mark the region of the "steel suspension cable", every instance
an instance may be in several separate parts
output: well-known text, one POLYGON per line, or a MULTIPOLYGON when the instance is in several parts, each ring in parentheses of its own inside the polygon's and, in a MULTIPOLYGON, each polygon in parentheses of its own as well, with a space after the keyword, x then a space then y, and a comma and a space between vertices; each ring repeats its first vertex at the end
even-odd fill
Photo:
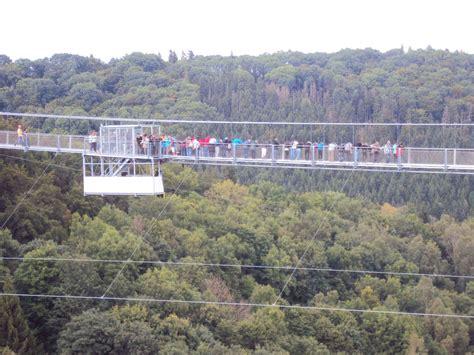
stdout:
POLYGON ((233 268, 252 269, 260 269, 279 270, 286 271, 295 269, 298 271, 345 273, 397 276, 425 277, 436 278, 454 278, 474 280, 474 275, 441 274, 433 273, 402 272, 392 271, 383 271, 356 269, 344 269, 313 267, 297 267, 289 265, 288 266, 266 265, 240 264, 180 261, 136 260, 108 259, 63 258, 57 257, 28 257, 0 256, 0 261, 19 261, 23 262, 34 261, 59 262, 97 263, 117 263, 144 264, 160 266, 190 266, 213 267, 233 268))
MULTIPOLYGON (((19 157, 3 154, 0 153, 0 156, 17 160, 20 160, 37 164, 41 164, 42 165, 46 163, 45 161, 39 161, 25 158, 19 157)), ((78 169, 70 167, 64 165, 54 164, 50 164, 50 166, 63 169, 75 171, 82 172, 82 169, 78 169)))
POLYGON ((122 297, 100 296, 67 295, 47 294, 4 293, 3 293, 0 293, 0 296, 5 297, 41 298, 56 299, 96 300, 120 301, 129 302, 168 303, 183 304, 206 305, 214 305, 238 307, 276 308, 285 309, 314 310, 321 311, 340 312, 361 313, 384 314, 402 316, 444 317, 449 318, 474 319, 473 315, 441 313, 408 312, 398 311, 382 310, 368 309, 346 308, 320 306, 316 306, 273 304, 238 302, 225 302, 217 301, 195 300, 163 299, 139 297, 122 297))
MULTIPOLYGON (((307 253, 313 244, 314 241, 323 225, 327 222, 328 215, 326 214, 322 219, 316 231, 313 235, 308 242, 306 247, 294 268, 281 289, 276 299, 273 303, 275 305, 280 299, 283 293, 286 289, 289 283, 293 277, 298 268, 301 264, 307 253)), ((355 169, 352 169, 350 173, 345 180, 339 192, 342 192, 345 188, 348 182, 352 176, 355 169)))
MULTIPOLYGON (((142 245, 139 243, 133 250, 129 257, 127 258, 126 263, 124 263, 122 267, 118 272, 103 294, 102 296, 104 298, 118 278, 122 273, 128 263, 130 263, 135 254, 142 245)), ((186 178, 185 174, 182 179, 165 205, 158 215, 158 218, 162 215, 169 205, 174 196, 176 196, 176 195, 186 178)), ((150 225, 143 235, 144 236, 139 236, 142 240, 144 242, 149 243, 146 239, 146 237, 151 230, 153 226, 151 223, 150 225)))
POLYGON ((16 212, 17 210, 24 201, 33 190, 39 181, 45 174, 47 170, 50 166, 57 156, 57 154, 56 153, 43 170, 40 175, 37 176, 34 182, 28 191, 23 195, 22 199, 18 202, 13 210, 10 214, 1 225, 1 228, 4 228, 7 223, 10 219, 16 212))
POLYGON ((83 120, 99 121, 132 122, 136 124, 157 123, 173 123, 210 124, 234 124, 253 125, 306 126, 393 126, 414 126, 453 127, 465 127, 474 126, 474 123, 401 123, 385 122, 377 123, 369 122, 365 123, 361 122, 293 122, 271 121, 221 121, 205 120, 173 119, 152 119, 132 118, 114 117, 86 116, 58 115, 35 113, 0 112, 0 116, 9 117, 30 117, 47 118, 60 119, 83 120))

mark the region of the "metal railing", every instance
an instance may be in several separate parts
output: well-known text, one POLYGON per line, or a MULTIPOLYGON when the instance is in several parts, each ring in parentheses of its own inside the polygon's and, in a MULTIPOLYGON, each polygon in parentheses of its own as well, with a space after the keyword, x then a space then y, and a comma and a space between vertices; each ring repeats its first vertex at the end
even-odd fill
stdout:
POLYGON ((73 151, 85 151, 90 146, 87 142, 87 137, 76 135, 70 135, 48 134, 36 132, 32 132, 25 135, 19 140, 16 132, 6 131, 0 131, 0 145, 7 146, 17 146, 25 149, 39 150, 39 148, 44 148, 44 150, 73 151))
POLYGON ((156 141, 140 146, 135 142, 101 147, 99 136, 97 140, 97 151, 93 153, 87 136, 50 134, 32 132, 28 134, 27 139, 23 138, 23 143, 18 142, 17 132, 7 131, 0 131, 0 147, 22 149, 27 145, 26 150, 53 151, 115 156, 127 158, 149 158, 168 159, 183 162, 196 162, 221 164, 256 164, 272 166, 315 166, 319 165, 372 168, 381 167, 400 170, 408 168, 429 168, 437 170, 457 170, 474 171, 474 149, 405 147, 397 153, 384 154, 383 146, 380 150, 357 148, 346 150, 338 148, 333 149, 326 145, 322 148, 317 145, 300 145, 296 147, 286 144, 214 144, 204 145, 194 149, 181 142, 164 143, 156 141))
POLYGON ((388 154, 384 154, 384 149, 354 148, 347 150, 339 148, 333 149, 327 146, 321 148, 316 145, 301 145, 295 148, 290 145, 254 144, 221 144, 202 146, 196 149, 184 146, 178 142, 174 144, 173 151, 168 150, 164 151, 162 157, 184 161, 191 160, 204 161, 216 161, 242 163, 258 162, 273 165, 328 165, 359 166, 371 167, 382 166, 401 169, 407 167, 422 168, 423 166, 439 169, 446 169, 456 167, 463 169, 474 169, 474 149, 444 148, 429 148, 405 147, 395 150, 391 149, 388 154))

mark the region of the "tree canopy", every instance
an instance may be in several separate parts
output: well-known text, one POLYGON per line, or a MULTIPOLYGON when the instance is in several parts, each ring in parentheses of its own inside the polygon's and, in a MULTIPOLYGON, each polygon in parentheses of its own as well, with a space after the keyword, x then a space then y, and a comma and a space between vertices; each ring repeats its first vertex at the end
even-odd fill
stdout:
MULTIPOLYGON (((469 275, 474 274, 474 197, 472 177, 354 173, 344 191, 340 190, 347 173, 197 167, 192 169, 165 163, 163 173, 168 194, 163 198, 83 197, 80 157, 59 155, 32 191, 28 191, 50 158, 47 153, 5 153, 0 156, 0 222, 8 221, 0 232, 0 257, 23 257, 23 260, 0 260, 0 284, 3 292, 54 295, 108 296, 151 300, 141 302, 0 296, 0 352, 5 353, 61 353, 266 354, 397 353, 463 354, 474 351, 474 325, 471 319, 405 316, 388 314, 320 310, 316 308, 341 308, 361 310, 474 315, 474 282, 467 278, 421 277, 411 273, 469 275), (271 307, 275 304, 309 306, 313 309, 271 307), (289 280, 292 266, 325 270, 296 270, 289 280), (231 302, 233 306, 185 302, 231 302), (326 269, 366 271, 359 273, 330 271, 326 269), (51 261, 44 258, 73 259, 77 261, 51 261), (261 307, 245 306, 239 303, 253 303, 261 307)), ((423 122, 472 122, 474 115, 474 55, 429 49, 412 51, 343 50, 334 54, 286 52, 257 56, 203 56, 183 52, 181 59, 171 50, 166 62, 159 55, 135 53, 104 63, 92 57, 61 54, 34 61, 0 56, 0 110, 65 114, 187 119, 268 121, 423 122)), ((252 127, 199 126, 176 124, 162 128, 171 134, 182 135, 208 133, 266 140, 298 138, 302 140, 399 139, 410 145, 472 147, 472 132, 468 129, 347 130, 252 127)), ((83 122, 25 118, 23 123, 35 130, 85 134, 96 126, 83 122)), ((13 129, 17 121, 4 119, 1 129, 13 129)))

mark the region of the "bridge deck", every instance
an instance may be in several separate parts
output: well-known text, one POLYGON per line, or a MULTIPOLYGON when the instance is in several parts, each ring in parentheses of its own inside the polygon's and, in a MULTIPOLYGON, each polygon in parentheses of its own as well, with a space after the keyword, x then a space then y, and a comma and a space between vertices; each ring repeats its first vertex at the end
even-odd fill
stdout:
MULTIPOLYGON (((387 163, 382 152, 377 156, 368 153, 356 152, 346 155, 337 151, 331 152, 326 148, 320 154, 315 147, 307 146, 298 151, 293 151, 295 157, 291 157, 291 149, 285 146, 259 145, 253 147, 242 144, 230 147, 220 146, 217 150, 203 147, 189 156, 177 154, 161 154, 158 149, 154 157, 166 161, 184 164, 193 164, 225 166, 271 167, 305 169, 347 170, 356 169, 362 171, 395 171, 417 173, 474 174, 474 149, 442 148, 422 148, 406 147, 402 157, 391 157, 387 163)), ((29 133, 29 151, 51 152, 134 159, 148 159, 153 156, 145 154, 131 154, 131 147, 116 147, 112 154, 109 146, 109 153, 90 152, 87 137, 83 136, 29 133)), ((25 150, 22 145, 15 144, 17 139, 15 132, 5 131, 0 131, 0 149, 25 150)))

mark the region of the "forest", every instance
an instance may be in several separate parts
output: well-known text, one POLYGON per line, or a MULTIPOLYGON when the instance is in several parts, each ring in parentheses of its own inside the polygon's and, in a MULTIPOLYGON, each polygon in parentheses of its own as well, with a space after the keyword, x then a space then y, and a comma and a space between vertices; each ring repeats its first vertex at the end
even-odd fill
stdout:
MULTIPOLYGON (((474 316, 474 180, 466 176, 411 175, 396 173, 362 173, 190 167, 168 164, 163 167, 167 197, 83 197, 80 156, 2 151, 0 155, 0 286, 3 293, 44 295, 39 297, 0 296, 0 349, 3 354, 126 354, 315 354, 350 353, 463 354, 474 351, 474 321, 470 318, 390 314, 397 313, 474 316), (60 298, 56 295, 79 296, 83 299, 60 298)), ((166 59, 154 54, 133 53, 106 63, 92 57, 62 54, 39 60, 0 58, 0 111, 118 117, 211 120, 315 122, 401 122, 472 123, 474 118, 474 55, 430 49, 412 51, 401 48, 383 53, 375 50, 343 50, 334 54, 286 52, 257 56, 199 56, 190 51, 178 57, 172 50, 166 59)), ((337 130, 324 128, 267 127, 174 124, 164 128, 172 134, 185 135, 204 132, 263 140, 296 138, 312 140, 389 139, 414 146, 473 148, 470 128, 337 130)), ((35 131, 85 134, 96 127, 86 121, 24 119, 20 122, 35 131)), ((0 128, 13 130, 20 121, 15 118, 3 118, 0 128)))
MULTIPOLYGON (((21 59, 13 61, 6 55, 0 55, 0 111, 136 118, 253 121, 328 122, 472 123, 474 118, 474 55, 433 49, 415 50, 399 48, 383 53, 372 49, 356 50, 345 49, 333 54, 321 53, 280 52, 258 56, 199 56, 190 51, 178 57, 172 50, 165 60, 160 55, 136 53, 105 63, 96 58, 67 54, 57 54, 49 58, 35 60, 21 59)), ((287 127, 272 128, 268 126, 175 125, 163 128, 167 132, 181 137, 198 133, 258 139, 262 142, 276 138, 281 142, 294 138, 304 141, 343 142, 361 140, 398 141, 407 146, 450 148, 461 147, 474 148, 472 128, 409 128, 377 129, 287 127)), ((354 177, 347 192, 351 197, 364 196, 377 203, 414 204, 427 216, 439 218, 444 212, 463 220, 474 213, 474 180, 465 176, 451 176, 387 174, 382 175, 357 173, 354 177)), ((263 170, 256 172, 243 169, 235 172, 235 180, 246 185, 262 179, 285 185, 291 191, 331 190, 343 181, 344 175, 333 173, 309 174, 285 170, 269 173, 263 170)), ((94 127, 85 121, 29 120, 23 122, 33 130, 86 134, 94 127)), ((16 120, 3 120, 0 129, 15 129, 16 120)))

